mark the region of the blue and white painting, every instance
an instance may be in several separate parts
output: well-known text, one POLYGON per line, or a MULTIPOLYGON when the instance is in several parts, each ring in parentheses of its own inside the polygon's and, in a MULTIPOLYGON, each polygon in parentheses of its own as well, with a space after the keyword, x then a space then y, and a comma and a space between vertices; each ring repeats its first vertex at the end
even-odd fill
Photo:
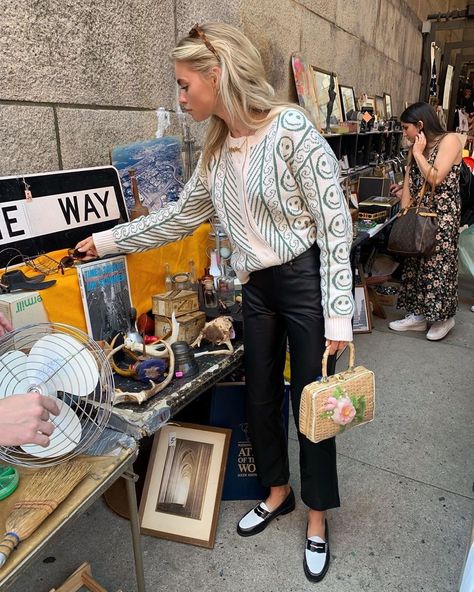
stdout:
POLYGON ((118 169, 123 189, 126 204, 129 211, 134 204, 128 170, 135 169, 141 203, 151 211, 157 210, 167 203, 178 200, 180 192, 184 185, 181 143, 180 139, 176 137, 162 137, 124 146, 118 146, 112 150, 112 164, 118 169))

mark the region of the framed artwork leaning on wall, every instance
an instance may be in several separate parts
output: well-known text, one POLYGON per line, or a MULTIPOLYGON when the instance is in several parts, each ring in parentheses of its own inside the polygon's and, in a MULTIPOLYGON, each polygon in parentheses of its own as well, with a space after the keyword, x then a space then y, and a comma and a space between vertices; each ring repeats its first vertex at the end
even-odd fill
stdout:
POLYGON ((385 101, 383 96, 376 95, 375 98, 375 105, 377 116, 382 119, 385 119, 386 117, 385 101))
POLYGON ((355 93, 354 88, 350 86, 339 85, 339 87, 341 102, 342 116, 345 121, 351 120, 355 120, 357 117, 357 105, 355 93))
POLYGON ((391 95, 387 93, 384 93, 385 111, 387 119, 390 119, 393 115, 391 97, 391 95))
POLYGON ((315 84, 315 91, 319 112, 319 121, 322 129, 329 133, 331 124, 337 126, 342 120, 342 113, 340 101, 337 74, 321 70, 312 65, 312 71, 315 84))
POLYGON ((140 504, 140 526, 143 533, 171 540, 210 548, 214 546, 221 496, 231 433, 230 429, 188 424, 167 424, 160 429, 155 436, 146 476, 143 493, 140 504))
POLYGON ((356 285, 355 287, 354 298, 355 308, 353 320, 353 333, 370 333, 372 330, 372 320, 371 313, 368 290, 366 285, 356 285))

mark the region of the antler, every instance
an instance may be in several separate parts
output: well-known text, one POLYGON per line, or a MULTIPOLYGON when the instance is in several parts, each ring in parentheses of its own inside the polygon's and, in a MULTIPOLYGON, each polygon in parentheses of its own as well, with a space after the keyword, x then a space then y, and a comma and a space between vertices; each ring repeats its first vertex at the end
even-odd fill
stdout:
POLYGON ((150 380, 151 388, 142 390, 136 393, 132 392, 124 392, 116 388, 113 403, 115 405, 125 402, 131 402, 140 404, 162 391, 171 381, 174 375, 175 361, 174 353, 171 348, 166 342, 161 342, 164 344, 169 356, 169 366, 167 378, 162 382, 157 384, 150 380))

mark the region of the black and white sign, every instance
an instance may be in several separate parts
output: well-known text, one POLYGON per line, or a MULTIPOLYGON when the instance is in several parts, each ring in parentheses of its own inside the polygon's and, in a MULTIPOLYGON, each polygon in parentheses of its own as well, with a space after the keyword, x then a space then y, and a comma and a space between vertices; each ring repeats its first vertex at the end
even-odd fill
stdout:
POLYGON ((128 221, 128 215, 117 170, 113 166, 0 178, 0 266, 4 268, 16 253, 7 247, 17 249, 24 255, 32 256, 63 248, 74 247, 77 242, 93 233, 111 228, 120 222, 128 221))

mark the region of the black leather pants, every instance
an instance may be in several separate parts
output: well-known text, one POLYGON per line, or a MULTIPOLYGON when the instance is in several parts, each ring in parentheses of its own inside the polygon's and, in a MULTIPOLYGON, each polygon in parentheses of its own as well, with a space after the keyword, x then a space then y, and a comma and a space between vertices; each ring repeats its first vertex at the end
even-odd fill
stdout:
MULTIPOLYGON (((321 361, 324 350, 324 321, 321 303, 319 249, 315 243, 310 249, 289 263, 251 273, 249 282, 243 286, 245 365, 247 389, 247 418, 257 469, 262 485, 266 487, 284 485, 289 481, 289 467, 287 441, 281 411, 284 392, 283 372, 285 363, 286 341, 288 336, 291 355, 291 403, 296 424, 298 428, 300 395, 304 386, 321 375, 321 361)), ((317 444, 312 443, 298 431, 300 448, 301 494, 303 502, 312 509, 325 510, 339 506, 335 438, 329 439, 317 444)))

